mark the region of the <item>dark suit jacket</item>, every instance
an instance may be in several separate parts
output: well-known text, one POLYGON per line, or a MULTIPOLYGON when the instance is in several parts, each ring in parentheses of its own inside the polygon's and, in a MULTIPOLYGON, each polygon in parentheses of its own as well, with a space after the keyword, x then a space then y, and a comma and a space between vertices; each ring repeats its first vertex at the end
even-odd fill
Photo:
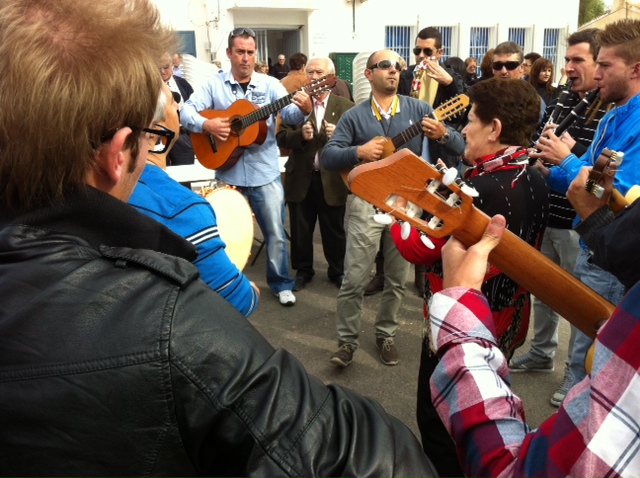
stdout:
POLYGON ((188 100, 191 95, 194 91, 192 87, 186 79, 179 77, 174 75, 173 77, 177 85, 183 100, 184 101, 188 100))
MULTIPOLYGON (((452 76, 453 81, 450 85, 443 87, 440 84, 434 100, 433 108, 436 108, 455 96, 463 93, 464 89, 464 84, 461 76, 440 62, 440 65, 452 76)), ((448 167, 454 167, 458 165, 460 161, 460 157, 450 155, 444 150, 443 146, 434 141, 429 141, 429 151, 431 159, 434 163, 438 159, 442 159, 448 167)), ((403 70, 400 76, 398 89, 398 93, 406 96, 410 96, 414 70, 416 65, 410 65, 407 69, 403 70)), ((460 131, 466 122, 466 115, 462 114, 457 117, 447 121, 445 123, 457 130, 460 131)))
MULTIPOLYGON (((316 153, 322 154, 322 150, 327 141, 327 134, 322 130, 309 141, 303 141, 301 131, 302 125, 291 125, 283 122, 276 136, 278 147, 291 149, 285 168, 286 176, 284 184, 285 198, 286 202, 300 202, 306 197, 314 172, 313 164, 316 153)), ((348 189, 339 172, 325 170, 320 161, 321 176, 326 202, 332 206, 340 206, 345 204, 348 193, 348 189)), ((347 99, 330 93, 324 119, 330 123, 337 124, 342 114, 355 104, 347 99)), ((310 120, 315 124, 315 112, 311 112, 310 120)))

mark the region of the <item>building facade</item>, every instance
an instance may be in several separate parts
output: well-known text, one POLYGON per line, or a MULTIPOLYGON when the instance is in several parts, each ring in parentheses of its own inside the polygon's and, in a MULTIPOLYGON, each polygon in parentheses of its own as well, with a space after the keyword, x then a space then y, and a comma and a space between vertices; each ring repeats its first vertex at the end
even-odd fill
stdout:
POLYGON ((566 48, 565 39, 568 34, 576 30, 579 0, 539 0, 529 3, 503 0, 488 0, 479 3, 468 0, 450 0, 444 2, 405 0, 266 0, 154 0, 162 13, 163 20, 182 35, 184 42, 183 51, 205 61, 220 60, 224 69, 229 68, 225 50, 229 32, 238 27, 247 27, 255 30, 258 40, 258 55, 260 60, 275 59, 281 52, 287 56, 300 51, 310 56, 330 56, 336 60, 337 67, 351 70, 351 61, 357 53, 373 51, 384 47, 395 49, 409 64, 415 61, 411 51, 417 31, 428 26, 438 27, 443 32, 445 56, 475 57, 480 61, 486 50, 505 40, 513 40, 522 45, 525 52, 536 51, 554 62, 558 79, 566 48))

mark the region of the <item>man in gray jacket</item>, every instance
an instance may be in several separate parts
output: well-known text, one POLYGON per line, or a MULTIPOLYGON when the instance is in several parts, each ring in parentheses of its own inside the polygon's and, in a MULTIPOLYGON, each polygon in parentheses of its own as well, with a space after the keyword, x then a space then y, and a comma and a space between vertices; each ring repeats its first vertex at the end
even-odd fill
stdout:
POLYGON ((144 475, 299 476, 424 476, 435 473, 411 432, 374 402, 347 390, 326 385, 308 376, 299 362, 285 351, 275 351, 243 317, 200 279, 192 263, 195 247, 126 203, 146 162, 148 135, 165 133, 151 122, 162 84, 156 64, 163 51, 175 51, 174 34, 161 24, 159 15, 149 0, 30 0, 6 0, 0 3, 0 56, 2 104, 0 111, 0 402, 0 470, 7 475, 55 475, 140 476, 144 475))

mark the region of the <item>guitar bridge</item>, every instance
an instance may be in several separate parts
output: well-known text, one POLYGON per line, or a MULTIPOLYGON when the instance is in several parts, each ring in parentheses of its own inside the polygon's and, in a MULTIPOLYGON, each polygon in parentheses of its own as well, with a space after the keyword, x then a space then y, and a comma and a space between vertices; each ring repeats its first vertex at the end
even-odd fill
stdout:
POLYGON ((209 133, 207 133, 207 137, 211 146, 213 153, 217 153, 217 147, 215 139, 213 135, 209 133))

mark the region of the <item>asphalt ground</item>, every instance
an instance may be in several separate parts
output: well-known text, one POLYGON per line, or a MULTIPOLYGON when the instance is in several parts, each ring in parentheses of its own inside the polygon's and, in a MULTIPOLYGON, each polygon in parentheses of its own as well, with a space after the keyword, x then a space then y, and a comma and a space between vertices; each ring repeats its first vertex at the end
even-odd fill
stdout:
MULTIPOLYGON (((419 437, 415 416, 416 392, 423 322, 422 301, 413 285, 414 270, 412 265, 407 282, 407 290, 398 317, 400 324, 395 341, 401 360, 397 366, 386 366, 380 362, 375 344, 374 323, 381 294, 365 297, 359 348, 352 363, 346 368, 337 367, 329 362, 330 355, 338 348, 335 328, 337 287, 326 277, 326 266, 317 226, 314 243, 314 266, 316 274, 311 282, 302 291, 296 292, 297 303, 290 307, 282 306, 268 288, 265 277, 266 249, 257 254, 262 237, 259 227, 254 225, 255 237, 250 260, 244 270, 245 274, 261 288, 261 301, 257 310, 250 319, 253 324, 270 342, 274 347, 286 349, 301 361, 309 373, 323 381, 351 388, 380 402, 387 412, 399 418, 419 437)), ((524 401, 527 422, 534 428, 558 410, 549 403, 549 399, 562 381, 570 327, 563 319, 560 325, 559 349, 555 359, 555 371, 551 373, 517 373, 511 375, 513 389, 524 401)), ((529 349, 528 341, 516 353, 516 357, 529 349)))

